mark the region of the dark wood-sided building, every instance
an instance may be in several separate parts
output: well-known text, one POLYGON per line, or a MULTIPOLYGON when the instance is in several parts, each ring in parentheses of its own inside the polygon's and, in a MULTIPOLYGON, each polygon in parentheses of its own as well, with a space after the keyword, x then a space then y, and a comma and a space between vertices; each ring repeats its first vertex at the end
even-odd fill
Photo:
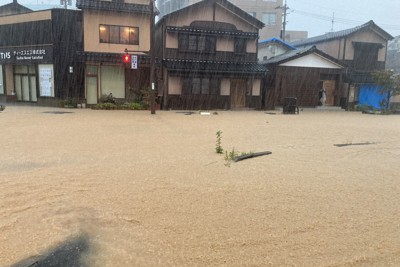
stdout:
POLYGON ((263 108, 268 109, 273 109, 277 106, 282 106, 286 98, 296 98, 298 106, 305 107, 316 107, 319 103, 321 89, 325 88, 326 94, 326 105, 331 106, 339 106, 340 102, 340 97, 343 93, 343 77, 345 66, 334 58, 314 47, 310 47, 304 49, 294 50, 272 58, 268 60, 260 62, 266 66, 268 70, 267 75, 263 83, 262 91, 263 99, 263 108))
POLYGON ((80 12, 75 10, 53 9, 40 11, 0 16, 0 102, 12 102, 17 101, 35 103, 42 105, 58 105, 59 99, 70 97, 83 97, 83 71, 76 59, 76 51, 82 49, 82 21, 80 12))

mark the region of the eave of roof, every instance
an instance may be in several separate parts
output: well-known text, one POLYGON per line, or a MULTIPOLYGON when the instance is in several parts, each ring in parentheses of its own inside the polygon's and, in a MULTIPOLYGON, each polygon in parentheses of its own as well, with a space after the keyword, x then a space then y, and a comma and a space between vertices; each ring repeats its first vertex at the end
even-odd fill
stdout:
POLYGON ((247 63, 216 61, 203 61, 185 60, 167 59, 163 59, 163 65, 168 69, 177 71, 188 72, 206 72, 221 73, 244 74, 265 74, 267 70, 266 67, 257 63, 247 63))
POLYGON ((353 34, 360 31, 370 28, 376 32, 384 38, 388 40, 392 40, 393 36, 388 33, 378 26, 372 21, 372 20, 362 25, 352 28, 340 31, 327 33, 323 35, 318 36, 309 38, 304 40, 298 41, 292 43, 290 44, 296 47, 305 46, 309 45, 328 41, 342 38, 353 34))
POLYGON ((22 12, 31 12, 32 10, 27 7, 24 6, 16 2, 13 2, 2 6, 0 6, 0 10, 6 10, 22 12))
MULTIPOLYGON (((122 58, 125 53, 107 53, 95 52, 77 51, 76 53, 80 62, 98 62, 119 63, 123 64, 122 58)), ((137 56, 138 54, 138 60, 142 63, 149 63, 150 59, 149 55, 136 53, 137 56)))
POLYGON ((282 64, 289 61, 314 53, 337 65, 342 67, 346 67, 346 65, 329 55, 316 48, 315 46, 309 46, 302 49, 292 50, 294 51, 289 51, 283 54, 269 59, 264 61, 259 62, 260 64, 265 65, 271 65, 282 64))
POLYGON ((124 12, 135 13, 150 14, 151 10, 150 5, 134 4, 129 3, 113 2, 106 1, 90 0, 77 0, 76 3, 76 7, 80 9, 92 9, 96 10, 115 11, 124 12))

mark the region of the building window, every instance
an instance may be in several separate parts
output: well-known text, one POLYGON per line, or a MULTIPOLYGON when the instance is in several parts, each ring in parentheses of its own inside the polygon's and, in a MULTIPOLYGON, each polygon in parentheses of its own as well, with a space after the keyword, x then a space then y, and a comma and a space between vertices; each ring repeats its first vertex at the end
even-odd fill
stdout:
POLYGON ((135 45, 139 45, 139 28, 137 27, 120 26, 112 25, 100 25, 99 28, 100 43, 126 44, 135 45))
POLYGON ((276 25, 277 16, 276 13, 271 12, 267 12, 262 14, 262 21, 265 25, 269 26, 276 25))
POLYGON ((184 87, 182 91, 183 95, 218 95, 220 90, 220 83, 218 78, 212 77, 189 77, 184 79, 184 87))
POLYGON ((52 64, 40 64, 38 65, 39 77, 39 90, 40 96, 45 97, 54 97, 54 68, 52 64))
POLYGON ((353 42, 354 47, 354 51, 353 68, 357 70, 365 70, 369 71, 373 70, 378 67, 377 65, 379 49, 380 49, 380 45, 371 43, 353 42))
POLYGON ((247 44, 246 39, 240 38, 236 38, 235 41, 235 53, 238 54, 245 54, 246 52, 246 46, 247 44))
POLYGON ((179 37, 179 49, 183 51, 195 52, 199 52, 214 53, 216 49, 216 37, 214 36, 206 36, 191 34, 180 34, 179 37))

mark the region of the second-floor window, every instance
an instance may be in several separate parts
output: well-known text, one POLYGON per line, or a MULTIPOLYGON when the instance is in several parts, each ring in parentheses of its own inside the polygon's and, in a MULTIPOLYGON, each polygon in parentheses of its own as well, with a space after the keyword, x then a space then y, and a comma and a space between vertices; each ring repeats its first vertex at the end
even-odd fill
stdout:
POLYGON ((139 28, 137 27, 122 26, 114 25, 100 25, 99 28, 100 43, 126 44, 135 45, 139 45, 139 28))
POLYGON ((246 52, 247 44, 246 39, 242 38, 236 38, 235 40, 235 44, 234 49, 235 47, 235 53, 238 54, 245 54, 246 52))
POLYGON ((214 53, 216 49, 216 37, 214 36, 208 36, 192 34, 180 34, 179 37, 179 48, 181 51, 196 52, 201 52, 214 53))

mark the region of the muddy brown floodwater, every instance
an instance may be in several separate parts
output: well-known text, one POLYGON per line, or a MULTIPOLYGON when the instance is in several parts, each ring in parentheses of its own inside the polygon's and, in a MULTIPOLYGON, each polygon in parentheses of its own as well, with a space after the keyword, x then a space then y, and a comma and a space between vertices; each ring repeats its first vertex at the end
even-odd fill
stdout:
POLYGON ((159 110, 155 116, 148 111, 95 111, 87 109, 61 109, 19 106, 12 106, 0 113, 0 266, 20 266, 32 262, 70 256, 79 266, 400 266, 400 116, 365 115, 358 113, 306 110, 297 115, 269 114, 259 111, 222 111, 215 115, 186 114, 159 110), (272 151, 270 155, 245 160, 226 166, 224 156, 215 153, 216 133, 222 131, 222 148, 247 152, 272 151), (334 144, 350 144, 340 148, 334 144))

